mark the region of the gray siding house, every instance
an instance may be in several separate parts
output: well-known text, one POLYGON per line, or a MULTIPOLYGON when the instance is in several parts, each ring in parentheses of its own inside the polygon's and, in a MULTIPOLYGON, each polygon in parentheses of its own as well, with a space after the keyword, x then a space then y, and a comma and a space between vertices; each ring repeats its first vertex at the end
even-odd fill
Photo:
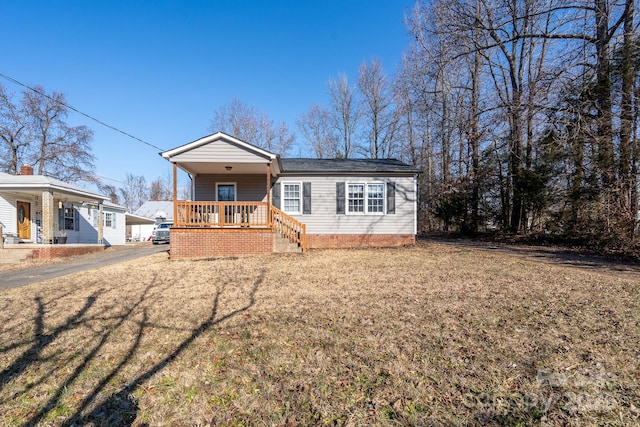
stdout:
POLYGON ((414 244, 417 227, 417 169, 394 159, 321 159, 283 158, 224 133, 218 132, 160 154, 174 165, 174 226, 171 232, 171 258, 187 258, 271 252, 293 247, 303 251, 309 248, 384 246, 414 244), (192 201, 177 200, 177 168, 189 173, 192 183, 192 201))

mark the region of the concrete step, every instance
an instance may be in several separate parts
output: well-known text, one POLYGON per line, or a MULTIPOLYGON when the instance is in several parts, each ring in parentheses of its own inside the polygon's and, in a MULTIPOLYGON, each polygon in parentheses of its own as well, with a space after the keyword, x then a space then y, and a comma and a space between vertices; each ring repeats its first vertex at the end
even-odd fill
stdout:
POLYGON ((302 253, 302 248, 296 243, 291 242, 289 239, 278 234, 274 234, 274 253, 302 253))

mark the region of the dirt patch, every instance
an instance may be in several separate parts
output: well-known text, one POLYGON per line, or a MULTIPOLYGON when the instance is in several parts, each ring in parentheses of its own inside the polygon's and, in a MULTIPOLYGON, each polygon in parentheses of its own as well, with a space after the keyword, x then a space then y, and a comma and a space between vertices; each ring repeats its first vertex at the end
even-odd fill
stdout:
POLYGON ((79 273, 28 287, 0 291, 0 407, 0 424, 92 425, 428 425, 635 424, 639 422, 640 380, 640 281, 634 276, 539 262, 502 253, 437 243, 422 243, 412 248, 312 251, 303 255, 268 255, 249 258, 170 262, 164 253, 100 269, 100 274, 79 273))

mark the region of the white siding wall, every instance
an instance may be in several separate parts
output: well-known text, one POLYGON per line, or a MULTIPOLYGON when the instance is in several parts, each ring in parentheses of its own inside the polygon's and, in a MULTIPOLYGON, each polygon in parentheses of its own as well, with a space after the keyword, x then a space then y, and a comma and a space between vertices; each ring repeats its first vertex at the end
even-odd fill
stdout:
POLYGON ((94 218, 97 214, 99 210, 85 207, 78 207, 77 210, 79 213, 79 220, 78 231, 71 231, 67 230, 67 243, 73 243, 98 244, 98 234, 97 227, 94 227, 94 218))
POLYGON ((110 212, 115 215, 115 227, 108 227, 105 225, 103 229, 104 233, 104 240, 106 245, 124 245, 126 242, 126 223, 125 212, 119 211, 109 210, 106 206, 103 212, 110 212))
POLYGON ((31 241, 36 242, 38 229, 37 220, 41 220, 41 214, 42 209, 40 197, 23 195, 18 197, 7 195, 0 196, 0 224, 2 225, 3 229, 2 233, 5 235, 10 234, 17 235, 17 219, 16 202, 18 201, 30 203, 31 241))
POLYGON ((15 199, 8 196, 0 196, 0 225, 2 225, 3 229, 2 233, 6 235, 7 234, 17 234, 17 219, 15 199))
MULTIPOLYGON (((415 181, 414 177, 377 177, 373 176, 351 177, 280 177, 275 185, 285 182, 294 182, 298 183, 311 182, 311 214, 303 215, 291 215, 306 225, 308 234, 415 234, 416 207, 415 181), (349 192, 346 187, 348 183, 385 183, 390 181, 395 182, 395 214, 336 214, 336 182, 345 182, 345 193, 349 192)), ((386 184, 385 186, 385 213, 386 209, 386 184)), ((348 210, 348 204, 345 200, 345 210, 348 210)))
MULTIPOLYGON (((93 209, 85 207, 78 207, 79 217, 79 222, 78 231, 67 230, 67 243, 98 244, 98 233, 97 226, 95 226, 98 213, 98 209, 93 209)), ((126 242, 126 222, 125 213, 119 210, 113 210, 105 206, 102 213, 108 213, 115 214, 115 228, 104 225, 103 231, 104 243, 109 246, 116 245, 124 245, 126 242)))

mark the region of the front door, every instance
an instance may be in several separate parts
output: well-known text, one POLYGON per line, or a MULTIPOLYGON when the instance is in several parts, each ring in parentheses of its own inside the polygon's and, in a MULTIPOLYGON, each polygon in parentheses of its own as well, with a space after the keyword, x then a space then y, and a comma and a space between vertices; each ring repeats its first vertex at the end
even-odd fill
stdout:
POLYGON ((26 202, 17 201, 17 220, 18 236, 20 239, 29 240, 31 237, 30 207, 30 203, 26 202))
MULTIPOLYGON (((217 201, 222 202, 234 202, 236 199, 235 189, 235 184, 231 183, 227 183, 225 184, 217 184, 217 201)), ((225 206, 224 213, 224 223, 228 224, 234 222, 235 206, 225 206)))

